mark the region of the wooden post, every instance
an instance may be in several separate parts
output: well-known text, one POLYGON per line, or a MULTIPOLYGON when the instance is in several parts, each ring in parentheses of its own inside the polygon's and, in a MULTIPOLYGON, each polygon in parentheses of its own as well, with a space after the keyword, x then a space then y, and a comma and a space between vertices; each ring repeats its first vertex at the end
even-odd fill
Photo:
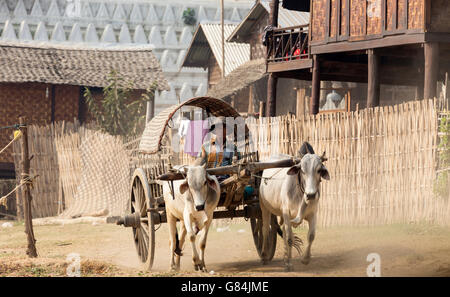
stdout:
MULTIPOLYGON (((23 188, 23 207, 24 211, 25 231, 27 235, 27 239, 28 243, 27 250, 26 254, 30 257, 37 257, 37 253, 35 245, 36 241, 34 235, 32 221, 32 215, 31 204, 32 198, 30 188, 30 184, 26 183, 23 188)), ((21 142, 21 150, 22 158, 21 162, 22 168, 22 180, 30 177, 30 163, 28 145, 28 135, 27 130, 26 121, 25 117, 20 117, 19 120, 20 125, 24 127, 21 128, 22 133, 21 142)))
POLYGON ((259 111, 259 117, 263 117, 265 113, 265 102, 261 101, 260 100, 259 111))
POLYGON ((267 93, 267 101, 266 116, 269 117, 274 117, 276 114, 276 101, 277 85, 278 79, 274 73, 270 73, 269 76, 268 80, 267 93))
POLYGON ((274 27, 277 27, 278 25, 278 20, 279 4, 279 0, 271 0, 270 5, 270 11, 269 20, 270 24, 274 27))
POLYGON ((154 117, 155 103, 155 99, 154 97, 147 101, 146 118, 146 123, 147 123, 154 117))
POLYGON ((296 117, 298 118, 305 115, 305 100, 306 90, 303 88, 297 88, 296 91, 297 95, 296 110, 296 117))
POLYGON ((380 105, 380 87, 379 64, 379 56, 375 53, 373 49, 369 49, 367 52, 368 56, 368 83, 367 106, 368 108, 375 107, 380 105))
POLYGON ((422 79, 419 79, 416 88, 415 96, 415 100, 419 100, 423 99, 424 93, 424 77, 423 72, 419 72, 419 74, 421 74, 422 79))
POLYGON ((253 101, 253 86, 251 86, 253 85, 249 86, 249 93, 248 110, 247 115, 250 116, 254 114, 253 101))
POLYGON ((439 43, 432 42, 434 43, 425 43, 424 48, 425 65, 424 76, 424 99, 431 99, 436 97, 437 82, 438 78, 439 70, 439 43))
POLYGON ((221 29, 222 47, 222 77, 225 77, 225 47, 224 49, 225 44, 225 40, 224 25, 224 0, 221 0, 221 29))
POLYGON ((319 112, 320 90, 320 67, 319 60, 317 56, 318 55, 313 55, 312 84, 312 90, 310 114, 318 114, 319 112))
MULTIPOLYGON (((268 117, 276 115, 276 97, 277 83, 278 79, 274 73, 270 73, 268 78, 267 97, 266 116, 268 117)), ((269 22, 275 29, 278 25, 279 0, 271 0, 270 5, 269 22)))

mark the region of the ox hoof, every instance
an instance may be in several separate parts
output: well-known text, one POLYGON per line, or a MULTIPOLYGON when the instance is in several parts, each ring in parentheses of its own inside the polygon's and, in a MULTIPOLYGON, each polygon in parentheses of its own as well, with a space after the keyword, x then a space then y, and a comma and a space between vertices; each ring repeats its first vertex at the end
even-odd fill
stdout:
POLYGON ((200 264, 194 264, 194 267, 195 271, 208 272, 205 266, 206 265, 200 264))
POLYGON ((311 257, 309 256, 307 257, 303 257, 301 260, 301 261, 304 265, 308 265, 310 263, 311 257))

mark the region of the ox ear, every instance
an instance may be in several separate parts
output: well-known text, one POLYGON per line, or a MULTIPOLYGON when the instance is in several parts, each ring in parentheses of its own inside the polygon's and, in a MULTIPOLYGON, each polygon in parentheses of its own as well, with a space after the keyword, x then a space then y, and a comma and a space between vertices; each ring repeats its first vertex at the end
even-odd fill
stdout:
POLYGON ((301 170, 301 166, 299 165, 295 165, 293 166, 287 171, 287 175, 297 175, 300 170, 301 170))
POLYGON ((219 191, 219 190, 216 183, 215 179, 211 178, 212 177, 207 174, 206 178, 208 186, 218 193, 219 191))
POLYGON ((181 194, 184 194, 189 188, 188 182, 186 181, 182 183, 179 188, 181 194))
POLYGON ((326 180, 330 180, 330 176, 328 171, 326 167, 323 164, 321 168, 319 171, 320 174, 322 178, 326 180))

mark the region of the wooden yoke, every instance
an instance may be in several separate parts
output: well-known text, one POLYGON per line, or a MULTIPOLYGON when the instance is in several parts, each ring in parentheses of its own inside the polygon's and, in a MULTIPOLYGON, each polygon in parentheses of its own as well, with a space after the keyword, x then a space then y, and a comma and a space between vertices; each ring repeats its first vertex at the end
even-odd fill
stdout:
MULTIPOLYGON (((294 165, 300 161, 299 159, 284 159, 284 160, 265 162, 251 162, 238 165, 234 165, 224 166, 213 168, 208 168, 207 173, 211 175, 230 175, 234 174, 245 175, 249 176, 253 173, 273 168, 283 168, 290 167, 294 165)), ((157 179, 162 181, 181 180, 185 178, 185 173, 178 171, 171 171, 171 172, 158 176, 157 179)))

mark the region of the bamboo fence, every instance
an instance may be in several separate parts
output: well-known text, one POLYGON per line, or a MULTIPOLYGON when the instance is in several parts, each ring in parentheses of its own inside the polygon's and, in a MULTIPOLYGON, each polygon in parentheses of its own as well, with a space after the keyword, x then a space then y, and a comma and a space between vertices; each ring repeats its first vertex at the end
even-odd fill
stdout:
MULTIPOLYGON (((261 160, 267 160, 271 155, 282 154, 295 155, 304 141, 308 141, 318 154, 325 151, 328 158, 326 164, 331 176, 331 181, 323 181, 318 221, 321 226, 347 225, 366 225, 420 222, 450 224, 450 200, 434 196, 433 187, 436 177, 439 135, 438 130, 438 117, 443 107, 439 100, 422 100, 391 106, 360 110, 354 112, 322 114, 297 118, 291 115, 268 118, 247 118, 247 124, 251 133, 253 145, 258 151, 261 160)), ((31 173, 41 175, 35 182, 32 192, 34 217, 54 216, 61 213, 76 204, 79 212, 98 211, 112 203, 117 206, 109 207, 112 212, 123 212, 128 196, 129 178, 134 167, 143 165, 137 151, 138 139, 128 141, 120 148, 121 141, 88 131, 77 124, 57 123, 46 127, 29 126, 30 136, 31 173), (87 132, 92 141, 86 143, 83 151, 87 132), (75 203, 80 194, 83 199, 75 203), (125 172, 119 169, 126 166, 125 172)), ((174 164, 191 164, 194 158, 182 153, 174 155, 174 164)), ((20 159, 20 145, 14 145, 14 157, 17 169, 20 159)))
MULTIPOLYGON (((55 137, 78 130, 80 126, 78 122, 59 122, 44 126, 28 125, 29 145, 29 154, 32 158, 30 164, 31 176, 39 175, 33 183, 31 193, 33 198, 32 203, 32 209, 33 217, 44 217, 56 215, 63 206, 60 205, 62 192, 59 187, 59 175, 58 158, 55 143, 55 137)), ((13 155, 16 171, 16 178, 18 184, 20 182, 21 174, 20 170, 21 154, 20 142, 15 142, 13 146, 14 151, 13 155)), ((17 212, 20 218, 22 215, 22 191, 18 191, 16 197, 19 200, 17 204, 17 212)))
POLYGON ((298 118, 289 115, 272 118, 248 119, 248 126, 252 133, 252 140, 262 160, 266 159, 275 154, 284 154, 295 155, 303 142, 308 141, 319 155, 325 150, 328 158, 326 164, 331 176, 331 180, 322 182, 321 198, 319 206, 319 224, 323 226, 342 225, 367 225, 416 222, 423 221, 433 223, 446 224, 450 223, 450 210, 448 199, 436 197, 433 193, 433 187, 436 176, 439 102, 435 100, 424 100, 404 103, 399 105, 360 110, 355 112, 322 114, 298 118))

